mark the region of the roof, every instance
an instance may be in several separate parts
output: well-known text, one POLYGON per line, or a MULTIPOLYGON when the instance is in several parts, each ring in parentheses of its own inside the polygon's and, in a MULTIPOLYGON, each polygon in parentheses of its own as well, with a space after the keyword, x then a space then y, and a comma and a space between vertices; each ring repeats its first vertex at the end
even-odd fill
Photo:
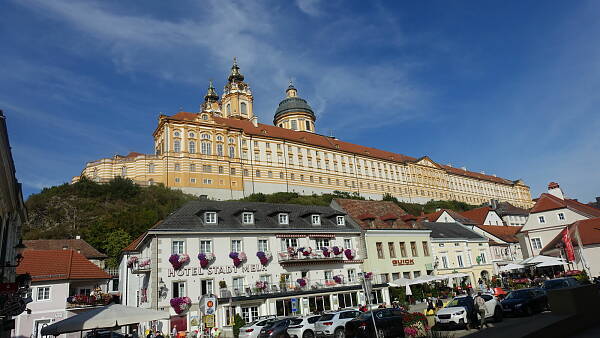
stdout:
POLYGON ((536 213, 552 210, 567 208, 591 217, 600 217, 600 210, 579 202, 577 200, 564 198, 564 200, 557 197, 551 194, 546 193, 542 193, 531 210, 531 214, 536 213))
POLYGON ((275 114, 274 119, 275 121, 279 115, 284 114, 290 112, 304 112, 309 114, 314 117, 314 113, 312 109, 305 100, 301 98, 296 96, 297 97, 288 97, 282 100, 279 104, 275 114))
POLYGON ((108 257, 108 256, 100 252, 94 248, 88 243, 82 239, 55 239, 45 240, 27 240, 23 241, 24 245, 29 249, 34 250, 63 250, 72 249, 80 253, 85 257, 89 259, 104 259, 108 257))
POLYGON ((413 227, 402 220, 403 215, 404 216, 408 214, 395 203, 390 201, 374 201, 347 199, 334 199, 335 202, 345 211, 349 214, 356 223, 364 229, 413 229, 413 227), (385 222, 395 218, 393 225, 392 224, 385 222), (373 226, 371 226, 371 222, 373 222, 373 226))
MULTIPOLYGON (((579 235, 583 246, 600 244, 600 218, 593 218, 591 219, 581 220, 568 225, 569 232, 573 246, 579 246, 576 234, 577 230, 579 231, 579 235)), ((555 249, 557 245, 562 242, 562 231, 540 251, 542 252, 555 249)))
POLYGON ((142 240, 147 234, 147 232, 145 232, 135 239, 126 247, 121 251, 126 252, 128 252, 137 251, 137 247, 142 240))
POLYGON ((475 225, 480 229, 506 242, 511 243, 518 243, 519 241, 516 236, 516 232, 517 233, 521 230, 522 226, 508 226, 502 225, 498 226, 486 225, 475 225))
POLYGON ((469 218, 464 216, 459 213, 449 209, 442 209, 432 213, 423 215, 424 218, 431 222, 436 222, 444 212, 446 212, 456 221, 463 224, 473 225, 477 223, 469 218))
POLYGON ((421 222, 422 226, 427 229, 431 230, 431 238, 436 239, 456 239, 479 240, 487 240, 486 238, 462 225, 457 223, 426 222, 421 222))
MULTIPOLYGON (((369 147, 354 144, 311 132, 297 131, 259 123, 255 126, 250 120, 234 118, 212 117, 216 123, 224 126, 243 130, 245 134, 282 139, 333 150, 341 151, 399 163, 414 162, 418 162, 417 158, 369 147)), ((445 165, 439 165, 442 169, 449 173, 508 185, 515 185, 517 181, 513 181, 491 175, 488 175, 457 168, 445 165)), ((193 122, 198 119, 199 113, 181 112, 167 117, 168 119, 193 122)))
POLYGON ((508 202, 499 202, 494 210, 501 217, 503 217, 507 215, 512 215, 527 216, 529 215, 529 211, 525 209, 517 207, 508 202))
POLYGON ((31 250, 25 249, 23 256, 23 260, 17 268, 17 274, 30 273, 33 282, 40 281, 63 280, 79 280, 102 279, 110 279, 111 275, 107 273, 91 262, 82 255, 73 250, 31 250))
POLYGON ((460 214, 465 217, 469 219, 474 221, 477 224, 483 224, 487 216, 490 211, 493 211, 491 207, 487 206, 477 208, 462 212, 460 214))
POLYGON ((150 232, 173 231, 213 231, 217 232, 264 231, 282 231, 287 232, 292 231, 329 232, 358 232, 359 228, 346 221, 344 226, 337 226, 335 216, 346 214, 327 206, 321 206, 237 201, 190 201, 151 229, 150 232), (204 212, 216 210, 218 218, 217 224, 210 224, 204 223, 204 212), (254 214, 254 224, 248 225, 241 222, 241 212, 251 210, 254 214), (288 224, 278 224, 278 212, 288 212, 288 224), (321 225, 311 225, 311 218, 312 214, 319 214, 321 218, 321 225))

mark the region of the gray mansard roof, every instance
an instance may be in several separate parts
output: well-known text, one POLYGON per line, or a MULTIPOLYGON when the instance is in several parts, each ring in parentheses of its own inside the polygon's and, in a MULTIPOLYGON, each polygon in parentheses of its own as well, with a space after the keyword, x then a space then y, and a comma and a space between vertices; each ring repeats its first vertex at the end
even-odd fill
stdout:
POLYGON ((233 201, 229 202, 217 201, 190 201, 150 230, 159 232, 168 231, 181 231, 190 232, 195 231, 218 232, 243 232, 247 231, 284 232, 328 232, 347 232, 360 233, 358 227, 346 217, 345 226, 337 226, 335 216, 346 216, 345 213, 326 206, 310 206, 304 205, 233 201), (204 219, 204 212, 217 212, 218 218, 217 224, 205 224, 204 219), (242 224, 241 218, 244 211, 251 211, 254 215, 254 225, 242 224), (278 213, 289 213, 289 225, 282 225, 278 223, 278 213), (311 225, 311 218, 312 214, 319 214, 321 218, 321 225, 311 225))
POLYGON ((462 225, 457 223, 428 222, 422 222, 423 227, 432 231, 430 237, 435 240, 453 239, 476 240, 483 240, 487 241, 487 239, 473 231, 462 225))

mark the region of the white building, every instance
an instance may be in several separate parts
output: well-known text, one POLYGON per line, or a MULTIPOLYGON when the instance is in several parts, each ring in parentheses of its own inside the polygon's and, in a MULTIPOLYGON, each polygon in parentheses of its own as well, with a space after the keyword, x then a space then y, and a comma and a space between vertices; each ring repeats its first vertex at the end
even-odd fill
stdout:
POLYGON ((566 198, 558 184, 552 181, 548 186, 548 193, 544 193, 537 199, 536 203, 532 209, 526 223, 517 235, 525 258, 531 257, 539 254, 542 249, 564 229, 566 225, 582 220, 598 217, 600 217, 600 210, 579 202, 576 200, 566 198))
POLYGON ((488 239, 491 255, 491 259, 494 266, 494 274, 499 274, 499 268, 510 263, 517 263, 523 261, 523 256, 518 238, 516 236, 522 227, 501 225, 503 226, 481 225, 471 226, 473 231, 484 236, 488 239))
MULTIPOLYGON (((200 303, 201 296, 213 294, 219 298, 215 322, 227 335, 231 335, 234 314, 239 314, 248 322, 261 316, 274 315, 306 314, 347 307, 355 307, 366 302, 360 283, 363 253, 358 248, 360 241, 360 230, 349 222, 345 213, 328 207, 242 202, 193 201, 188 203, 136 240, 125 250, 120 269, 120 284, 124 304, 169 311, 172 319, 157 324, 158 329, 164 332, 171 332, 174 325, 178 330, 191 331, 197 329, 202 315, 200 303), (177 313, 171 303, 184 303, 183 310, 177 313), (176 266, 178 256, 183 262, 181 267, 176 266), (265 253, 266 259, 261 262, 260 253, 265 253), (202 253, 207 260, 199 260, 202 253), (236 255, 240 261, 230 258, 236 255)), ((386 284, 380 284, 373 278, 374 303, 390 303, 386 284)), ((145 329, 150 323, 144 323, 141 329, 145 329)))

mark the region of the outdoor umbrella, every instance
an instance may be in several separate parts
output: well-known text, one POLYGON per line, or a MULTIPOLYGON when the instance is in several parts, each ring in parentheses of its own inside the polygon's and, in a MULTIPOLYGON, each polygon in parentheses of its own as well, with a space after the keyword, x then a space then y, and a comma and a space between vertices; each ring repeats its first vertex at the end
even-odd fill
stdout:
POLYGON ((531 257, 524 260, 519 264, 526 265, 532 265, 541 266, 538 264, 545 264, 542 266, 562 265, 566 263, 561 259, 555 257, 540 255, 532 257, 531 257))
POLYGON ((499 269, 501 271, 508 271, 521 269, 525 268, 525 266, 520 264, 510 263, 504 266, 499 269))
POLYGON ((44 327, 41 331, 42 336, 50 335, 57 336, 61 334, 95 329, 110 328, 156 320, 167 319, 170 317, 168 312, 126 306, 118 304, 114 304, 90 310, 44 327))
POLYGON ((413 280, 410 279, 402 278, 398 278, 388 283, 389 286, 395 287, 399 287, 407 285, 413 280))

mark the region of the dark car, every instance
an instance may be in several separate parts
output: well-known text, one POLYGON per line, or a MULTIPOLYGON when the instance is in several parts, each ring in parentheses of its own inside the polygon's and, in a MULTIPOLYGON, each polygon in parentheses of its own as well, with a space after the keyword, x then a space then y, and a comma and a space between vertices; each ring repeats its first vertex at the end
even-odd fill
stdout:
POLYGON ((257 338, 290 338, 289 333, 288 335, 287 330, 293 318, 283 318, 273 322, 269 325, 265 325, 261 330, 257 338))
POLYGON ((564 278, 559 278, 547 280, 544 281, 542 288, 545 290, 550 290, 570 287, 579 285, 579 283, 576 278, 572 277, 562 277, 564 278))
POLYGON ((546 293, 543 289, 535 288, 530 288, 526 289, 511 291, 501 303, 503 309, 504 315, 518 315, 520 314, 531 315, 536 312, 540 312, 548 309, 548 301, 546 293))
POLYGON ((379 334, 379 337, 389 337, 393 338, 398 337, 405 337, 402 318, 402 311, 399 309, 378 309, 363 313, 359 316, 349 321, 345 325, 345 338, 365 338, 376 337, 374 325, 372 316, 375 315, 375 325, 379 334))

